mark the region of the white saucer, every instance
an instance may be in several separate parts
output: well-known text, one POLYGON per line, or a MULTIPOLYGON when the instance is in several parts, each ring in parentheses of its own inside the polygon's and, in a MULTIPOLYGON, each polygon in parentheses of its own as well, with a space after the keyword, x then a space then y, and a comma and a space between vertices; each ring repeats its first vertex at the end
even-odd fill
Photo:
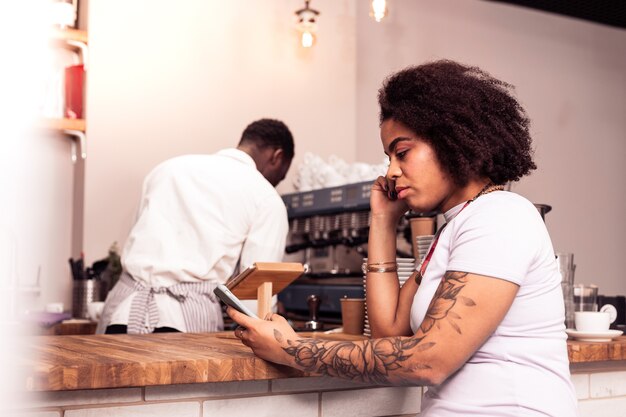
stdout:
POLYGON ((585 332, 579 331, 572 329, 566 329, 566 333, 570 336, 580 341, 595 342, 606 342, 610 341, 614 338, 618 337, 624 333, 620 330, 610 330, 602 332, 585 332))

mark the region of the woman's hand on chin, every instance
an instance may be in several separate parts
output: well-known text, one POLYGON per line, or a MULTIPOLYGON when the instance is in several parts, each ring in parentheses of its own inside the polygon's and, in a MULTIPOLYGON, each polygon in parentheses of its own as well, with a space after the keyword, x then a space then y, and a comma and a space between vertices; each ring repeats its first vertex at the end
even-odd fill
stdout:
POLYGON ((263 320, 247 316, 231 307, 228 307, 226 311, 229 316, 240 326, 235 331, 235 336, 241 340, 243 344, 251 348, 256 355, 263 359, 273 362, 293 366, 293 358, 287 354, 284 350, 288 345, 288 341, 294 341, 300 338, 286 320, 280 315, 271 313, 263 320))

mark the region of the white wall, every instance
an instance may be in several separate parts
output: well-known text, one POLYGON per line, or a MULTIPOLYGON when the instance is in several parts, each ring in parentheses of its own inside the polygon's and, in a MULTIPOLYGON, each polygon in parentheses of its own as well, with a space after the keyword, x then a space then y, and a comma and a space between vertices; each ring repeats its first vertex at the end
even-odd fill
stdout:
POLYGON ((12 337, 4 326, 19 323, 23 327, 22 314, 29 310, 43 309, 45 302, 60 301, 69 309, 71 297, 71 279, 67 260, 71 254, 72 210, 74 167, 70 159, 70 139, 41 128, 40 121, 44 106, 46 93, 50 94, 51 81, 57 74, 54 70, 73 63, 72 54, 49 46, 46 8, 40 0, 27 0, 0 7, 0 52, 4 65, 0 66, 0 330, 5 339, 2 344, 5 348, 12 337))
POLYGON ((626 222, 623 217, 626 210, 626 42, 626 30, 527 9, 484 1, 432 0, 394 0, 390 5, 390 16, 380 25, 367 16, 367 2, 357 2, 357 160, 379 162, 382 150, 378 137, 378 111, 376 95, 384 77, 401 68, 434 59, 447 58, 478 66, 516 86, 517 95, 531 118, 538 169, 529 177, 514 185, 513 189, 536 203, 550 204, 554 209, 546 218, 556 251, 574 252, 577 266, 576 282, 597 284, 603 294, 626 294, 626 281, 623 277, 623 254, 626 247, 626 222))
MULTIPOLYGON (((381 156, 378 135, 376 93, 383 78, 394 70, 433 58, 447 57, 475 64, 516 85, 519 96, 533 120, 539 170, 513 188, 533 200, 554 206, 546 220, 557 250, 575 252, 578 282, 597 282, 604 293, 626 293, 626 281, 621 274, 620 261, 626 245, 625 199, 626 141, 626 31, 531 10, 476 0, 395 0, 390 3, 390 17, 381 25, 369 19, 366 0, 315 1, 311 4, 321 10, 318 44, 310 52, 299 49, 293 25, 293 11, 303 4, 297 0, 235 1, 151 1, 91 0, 88 26, 92 58, 87 87, 88 149, 86 188, 85 249, 88 263, 105 255, 112 241, 123 243, 133 218, 143 176, 154 165, 167 157, 190 152, 210 152, 235 144, 244 126, 255 118, 269 116, 285 119, 296 136, 296 166, 306 150, 325 156, 334 153, 349 161, 380 162, 381 156)), ((9 296, 20 306, 41 307, 47 302, 63 301, 70 306, 71 288, 67 259, 71 254, 73 167, 69 161, 69 139, 43 134, 12 134, 10 126, 21 123, 35 101, 29 95, 42 64, 31 62, 39 55, 23 52, 48 44, 43 33, 37 38, 14 43, 7 35, 2 54, 25 65, 4 67, 3 87, 14 87, 18 94, 1 96, 3 133, 0 176, 3 279, 20 287, 35 285, 40 275, 41 296, 22 293, 22 299, 33 299, 33 305, 9 296)), ((17 19, 33 35, 34 8, 23 2, 29 18, 17 19)), ((278 190, 290 191, 293 171, 278 190)))
MULTIPOLYGON (((626 124, 622 115, 626 113, 626 30, 517 7, 475 0, 396 0, 390 3, 390 16, 380 25, 368 17, 368 1, 321 1, 311 4, 321 10, 318 45, 307 52, 298 47, 293 13, 302 3, 284 0, 260 2, 232 1, 190 1, 176 3, 144 0, 131 2, 92 0, 89 12, 91 64, 88 80, 88 129, 89 157, 86 174, 85 247, 88 262, 103 256, 114 240, 123 243, 133 221, 142 178, 159 161, 183 153, 212 152, 225 146, 234 146, 244 126, 253 119, 266 116, 281 118, 290 126, 296 138, 296 167, 305 150, 325 156, 334 153, 349 161, 380 162, 381 156, 378 134, 376 92, 385 76, 405 66, 443 57, 478 65, 517 87, 517 94, 531 117, 539 169, 512 188, 533 201, 554 206, 546 221, 557 251, 574 252, 577 266, 576 282, 597 283, 604 294, 626 293, 626 280, 621 278, 619 261, 626 244, 626 223, 619 217, 625 210, 626 124)), ((290 192, 294 169, 278 191, 290 192)))
POLYGON ((74 166, 70 159, 70 139, 60 135, 46 134, 42 130, 20 136, 15 156, 17 162, 9 178, 12 183, 14 194, 4 194, 9 204, 14 204, 16 211, 12 220, 4 225, 3 230, 14 245, 14 277, 17 293, 15 313, 20 314, 26 311, 43 309, 47 302, 63 302, 67 310, 71 308, 71 299, 72 283, 68 259, 71 255, 72 210, 74 171, 74 166))
MULTIPOLYGON (((296 142, 296 167, 306 150, 324 156, 334 153, 352 162, 356 152, 356 84, 356 3, 352 0, 320 2, 319 35, 317 44, 310 50, 303 50, 298 44, 294 11, 302 6, 304 2, 286 0, 258 1, 235 0, 221 1, 192 0, 176 2, 157 0, 91 0, 89 7, 90 66, 87 101, 89 156, 86 169, 85 250, 88 262, 103 256, 113 241, 123 243, 133 222, 143 178, 153 166, 165 159, 185 153, 209 153, 224 147, 236 146, 242 131, 249 122, 262 117, 281 118, 291 129, 296 142)), ((295 170, 292 170, 278 191, 289 192, 295 170)), ((225 187, 228 181, 228 173, 224 173, 225 187)))

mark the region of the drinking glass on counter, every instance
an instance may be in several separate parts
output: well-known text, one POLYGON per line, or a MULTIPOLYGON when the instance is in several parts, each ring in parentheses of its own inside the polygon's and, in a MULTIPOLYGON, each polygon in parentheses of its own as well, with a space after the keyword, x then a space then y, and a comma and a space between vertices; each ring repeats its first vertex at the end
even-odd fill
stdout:
POLYGON ((574 286, 574 295, 575 311, 598 311, 597 299, 598 293, 598 287, 595 285, 578 284, 574 286))
POLYGON ((575 267, 573 260, 573 253, 556 253, 557 261, 557 265, 562 278, 561 283, 564 300, 565 312, 565 322, 566 328, 574 328, 574 314, 576 310, 574 300, 574 279, 575 267))

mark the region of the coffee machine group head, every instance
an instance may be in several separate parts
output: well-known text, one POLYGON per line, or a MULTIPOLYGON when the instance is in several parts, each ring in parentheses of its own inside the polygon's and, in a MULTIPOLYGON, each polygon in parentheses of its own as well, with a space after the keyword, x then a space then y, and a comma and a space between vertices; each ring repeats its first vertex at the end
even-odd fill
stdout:
MULTIPOLYGON (((291 260, 303 262, 307 274, 321 276, 352 275, 360 275, 363 258, 367 256, 367 243, 371 218, 369 202, 372 182, 369 181, 335 187, 284 195, 283 199, 287 207, 290 226, 286 251, 291 260)), ((399 230, 404 230, 408 223, 403 219, 404 223, 399 225, 399 230)))

